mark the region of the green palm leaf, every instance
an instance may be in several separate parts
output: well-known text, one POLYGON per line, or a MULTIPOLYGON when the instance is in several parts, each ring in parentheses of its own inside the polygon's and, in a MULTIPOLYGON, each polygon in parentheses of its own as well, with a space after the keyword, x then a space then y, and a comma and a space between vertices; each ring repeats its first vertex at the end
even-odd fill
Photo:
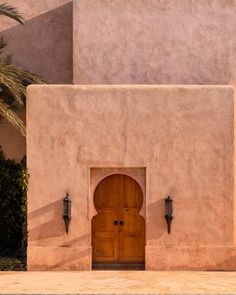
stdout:
POLYGON ((24 22, 24 19, 18 11, 17 9, 12 6, 5 3, 1 4, 0 5, 0 16, 1 14, 11 18, 12 19, 13 19, 21 24, 25 23, 24 22))

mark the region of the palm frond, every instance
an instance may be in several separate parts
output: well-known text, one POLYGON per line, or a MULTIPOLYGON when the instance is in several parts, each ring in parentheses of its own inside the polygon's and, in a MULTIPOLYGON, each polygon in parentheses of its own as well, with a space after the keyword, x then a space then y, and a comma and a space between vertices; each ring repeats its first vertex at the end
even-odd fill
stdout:
POLYGON ((12 70, 9 66, 4 60, 0 60, 0 84, 3 93, 5 92, 9 92, 14 98, 19 105, 23 105, 22 95, 25 95, 25 88, 22 84, 18 74, 12 70))
POLYGON ((2 116, 12 124, 15 128, 19 130, 21 134, 25 137, 26 135, 26 129, 23 121, 19 118, 15 112, 11 110, 7 104, 1 99, 0 100, 0 115, 2 116))
POLYGON ((3 37, 2 35, 0 38, 0 55, 5 47, 6 47, 7 43, 3 37))
MULTIPOLYGON (((23 136, 26 136, 26 128, 24 123, 12 109, 13 106, 23 106, 26 98, 26 87, 30 84, 40 84, 45 83, 41 78, 19 67, 15 66, 11 64, 11 56, 4 57, 0 58, 0 115, 8 120, 14 127, 18 129, 23 136)), ((15 7, 12 6, 5 3, 0 4, 0 15, 4 15, 22 24, 24 23, 24 19, 15 7)), ((7 45, 3 37, 0 37, 0 55, 2 52, 3 48, 7 45)))
POLYGON ((3 59, 0 58, 0 86, 2 89, 3 96, 4 95, 12 97, 12 99, 16 101, 18 105, 22 106, 24 103, 23 98, 25 98, 26 94, 26 87, 30 84, 41 84, 45 82, 37 76, 21 68, 8 63, 3 59))
POLYGON ((21 24, 25 23, 24 22, 24 18, 22 16, 15 7, 12 6, 5 3, 1 4, 0 5, 0 16, 1 14, 11 18, 12 19, 16 21, 21 24))

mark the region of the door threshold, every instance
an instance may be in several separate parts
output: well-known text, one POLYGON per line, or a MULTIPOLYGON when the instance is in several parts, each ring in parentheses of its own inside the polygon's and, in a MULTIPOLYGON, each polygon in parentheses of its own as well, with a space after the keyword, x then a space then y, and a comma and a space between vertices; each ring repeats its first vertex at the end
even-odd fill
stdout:
POLYGON ((143 263, 136 263, 132 262, 128 263, 111 263, 103 262, 105 263, 99 262, 95 262, 93 263, 92 264, 92 270, 145 270, 145 264, 143 263))

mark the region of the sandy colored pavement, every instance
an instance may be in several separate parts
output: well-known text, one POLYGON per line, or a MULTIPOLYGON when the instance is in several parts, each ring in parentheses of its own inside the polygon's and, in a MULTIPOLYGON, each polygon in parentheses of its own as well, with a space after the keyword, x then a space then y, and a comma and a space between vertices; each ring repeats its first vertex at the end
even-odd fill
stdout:
POLYGON ((236 272, 181 272, 127 271, 91 271, 89 272, 0 272, 0 294, 236 294, 236 272))

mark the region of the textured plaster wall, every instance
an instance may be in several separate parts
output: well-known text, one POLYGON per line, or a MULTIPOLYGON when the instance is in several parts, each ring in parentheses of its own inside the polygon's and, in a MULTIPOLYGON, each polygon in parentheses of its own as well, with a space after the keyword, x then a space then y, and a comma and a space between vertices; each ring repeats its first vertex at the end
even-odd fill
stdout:
MULTIPOLYGON (((1 26, 0 35, 4 36, 9 43, 5 53, 13 56, 14 63, 42 76, 48 83, 61 84, 69 84, 73 82, 77 84, 228 84, 236 85, 236 11, 235 0, 185 0, 181 1, 173 0, 74 0, 74 4, 69 0, 9 0, 8 3, 18 7, 27 22, 22 26, 4 16, 0 16, 1 26)), ((12 128, 0 125, 0 144, 4 145, 6 154, 17 159, 25 153, 24 142, 16 132, 6 132, 12 128), (15 145, 14 151, 9 147, 15 145)))
MULTIPOLYGON (((14 159, 17 161, 21 160, 22 158, 26 153, 26 141, 25 137, 22 136, 20 132, 13 127, 8 121, 0 117, 0 147, 1 145, 3 150, 6 158, 14 159)), ((19 117, 24 121, 25 121, 25 109, 21 109, 18 113, 19 117)))
MULTIPOLYGON (((25 26, 20 25, 14 21, 2 15, 0 17, 1 28, 0 35, 4 37, 8 44, 3 55, 12 55, 14 64, 22 67, 32 72, 41 76, 47 83, 62 84, 72 83, 72 2, 67 0, 10 0, 6 3, 16 6, 26 20, 25 26)), ((25 140, 7 121, 0 120, 0 145, 3 146, 6 156, 18 160, 26 153, 25 146, 25 140)), ((22 109, 22 118, 26 117, 22 109)))
POLYGON ((74 0, 74 84, 231 84, 235 85, 236 81, 236 0, 127 0, 123 1, 117 0, 74 0))
POLYGON ((1 24, 1 30, 0 35, 4 36, 8 43, 5 54, 11 54, 13 58, 14 63, 39 75, 49 83, 60 84, 70 84, 72 80, 72 1, 66 0, 15 0, 11 0, 6 2, 13 5, 18 8, 22 15, 26 20, 25 26, 23 26, 3 16, 0 16, 1 24))
POLYGON ((29 234, 28 263, 29 269, 91 269, 91 216, 93 215, 92 200, 93 183, 98 180, 91 168, 130 168, 146 168, 146 201, 145 205, 146 227, 146 269, 232 269, 236 267, 234 240, 234 141, 233 88, 216 86, 136 86, 32 86, 28 87, 27 114, 28 129, 27 148, 29 172, 31 176, 28 197, 28 216, 29 234), (68 191, 72 199, 72 218, 69 234, 66 236, 62 216, 62 200, 68 191), (164 212, 164 198, 170 194, 174 200, 174 218, 171 236, 167 234, 164 212))

